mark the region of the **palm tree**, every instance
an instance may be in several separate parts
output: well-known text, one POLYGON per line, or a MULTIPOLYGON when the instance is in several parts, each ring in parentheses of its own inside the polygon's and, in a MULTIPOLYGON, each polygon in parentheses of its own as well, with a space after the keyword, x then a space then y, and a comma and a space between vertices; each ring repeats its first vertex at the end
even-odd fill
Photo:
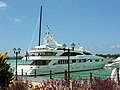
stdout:
POLYGON ((11 81, 13 77, 13 73, 9 71, 10 67, 10 64, 7 64, 6 57, 7 59, 8 52, 7 52, 3 55, 4 54, 0 53, 0 86, 1 88, 6 87, 8 87, 10 83, 10 81, 11 81))

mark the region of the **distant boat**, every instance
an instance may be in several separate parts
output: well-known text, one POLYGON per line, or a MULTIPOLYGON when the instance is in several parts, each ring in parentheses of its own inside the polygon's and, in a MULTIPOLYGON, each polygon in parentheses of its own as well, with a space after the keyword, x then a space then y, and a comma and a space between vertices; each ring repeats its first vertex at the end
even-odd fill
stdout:
POLYGON ((111 67, 114 67, 111 73, 111 79, 117 80, 117 75, 118 73, 120 77, 120 58, 119 56, 117 59, 113 60, 113 63, 111 63, 111 67), (118 67, 119 69, 117 69, 118 67))
POLYGON ((120 66, 120 57, 118 57, 118 58, 110 61, 110 63, 108 63, 104 66, 108 67, 106 66, 113 67, 120 66))
MULTIPOLYGON (((72 45, 72 48, 70 48, 70 52, 69 52, 66 50, 63 49, 68 49, 68 47, 63 47, 63 44, 59 44, 50 33, 49 30, 48 26, 47 25, 43 44, 41 46, 40 44, 40 40, 38 46, 36 46, 31 50, 27 52, 26 56, 21 59, 24 60, 31 60, 32 62, 33 63, 29 64, 18 65, 17 70, 18 75, 22 75, 23 72, 23 75, 34 75, 36 69, 36 74, 39 75, 50 74, 50 71, 52 71, 52 73, 63 73, 65 68, 68 68, 68 58, 69 58, 70 68, 70 72, 79 71, 90 70, 97 69, 105 67, 104 66, 107 62, 107 60, 101 57, 93 55, 89 52, 87 51, 82 47, 78 48, 74 48, 75 46, 74 42, 72 45), (69 54, 69 57, 68 56, 69 54)), ((39 41, 40 39, 40 33, 39 34, 39 41)), ((38 31, 40 32, 42 31, 38 31)))
POLYGON ((119 57, 116 59, 111 61, 116 62, 120 62, 120 57, 119 57))

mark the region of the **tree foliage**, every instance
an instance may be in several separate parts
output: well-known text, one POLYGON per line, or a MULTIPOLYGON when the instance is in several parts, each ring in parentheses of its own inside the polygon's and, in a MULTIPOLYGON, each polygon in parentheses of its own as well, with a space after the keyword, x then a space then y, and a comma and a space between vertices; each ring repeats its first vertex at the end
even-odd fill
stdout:
POLYGON ((100 56, 106 58, 110 58, 117 59, 115 58, 120 57, 120 54, 97 54, 95 55, 100 56))
POLYGON ((8 53, 7 52, 3 55, 4 54, 0 53, 0 86, 3 87, 8 87, 8 84, 9 86, 11 79, 12 81, 13 75, 13 73, 9 71, 10 67, 10 64, 7 64, 6 58, 7 58, 8 53))

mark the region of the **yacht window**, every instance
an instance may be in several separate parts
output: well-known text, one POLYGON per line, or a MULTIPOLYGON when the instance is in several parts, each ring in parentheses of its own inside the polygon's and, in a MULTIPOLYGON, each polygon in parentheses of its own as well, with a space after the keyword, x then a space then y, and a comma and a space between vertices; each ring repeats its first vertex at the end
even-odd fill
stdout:
POLYGON ((56 65, 56 63, 52 64, 55 65, 56 65))
POLYGON ((87 59, 82 59, 78 61, 81 62, 82 62, 82 63, 87 61, 85 60, 87 59))
POLYGON ((83 62, 86 62, 86 59, 83 59, 83 62))
POLYGON ((57 50, 64 50, 64 48, 57 48, 57 50))
POLYGON ((55 56, 57 54, 54 52, 42 52, 38 54, 41 56, 55 56))
POLYGON ((98 62, 100 60, 95 60, 95 62, 98 62))
POLYGON ((91 53, 84 51, 83 53, 86 55, 93 55, 91 53))
POLYGON ((103 60, 104 59, 100 60, 103 61, 103 60))
POLYGON ((62 64, 62 60, 60 60, 59 59, 58 64, 62 64))
POLYGON ((76 63, 76 60, 72 60, 72 63, 76 63))
POLYGON ((68 60, 64 60, 64 64, 67 64, 68 62, 68 60))
POLYGON ((75 52, 69 52, 71 53, 65 52, 60 56, 69 56, 67 55, 71 56, 82 55, 83 55, 83 54, 75 52))
POLYGON ((86 59, 82 59, 81 62, 86 62, 86 59))
POLYGON ((35 54, 32 54, 32 56, 35 56, 35 54))
POLYGON ((37 61, 34 61, 30 64, 33 65, 48 65, 49 64, 51 60, 35 60, 37 61))
POLYGON ((65 64, 65 60, 63 60, 63 64, 65 64))
POLYGON ((68 62, 68 60, 65 60, 66 65, 68 62))
POLYGON ((68 62, 68 60, 60 60, 59 59, 58 64, 67 64, 68 62))
POLYGON ((89 61, 92 62, 92 60, 89 61))

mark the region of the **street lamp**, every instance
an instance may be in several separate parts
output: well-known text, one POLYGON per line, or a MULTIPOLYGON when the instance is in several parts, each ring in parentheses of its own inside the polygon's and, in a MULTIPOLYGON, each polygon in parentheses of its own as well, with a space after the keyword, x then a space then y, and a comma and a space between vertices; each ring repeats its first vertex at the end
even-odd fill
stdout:
POLYGON ((73 42, 71 45, 73 52, 74 50, 75 44, 73 42))
POLYGON ((22 49, 18 48, 19 49, 14 48, 13 50, 15 55, 16 55, 16 81, 17 79, 17 59, 19 53, 20 55, 20 50, 22 49))
MULTIPOLYGON (((66 44, 61 45, 63 46, 64 50, 64 51, 67 50, 68 52, 68 88, 70 85, 70 50, 72 50, 68 48, 66 49, 66 44)), ((73 42, 71 45, 73 52, 74 50, 75 44, 73 42)))

